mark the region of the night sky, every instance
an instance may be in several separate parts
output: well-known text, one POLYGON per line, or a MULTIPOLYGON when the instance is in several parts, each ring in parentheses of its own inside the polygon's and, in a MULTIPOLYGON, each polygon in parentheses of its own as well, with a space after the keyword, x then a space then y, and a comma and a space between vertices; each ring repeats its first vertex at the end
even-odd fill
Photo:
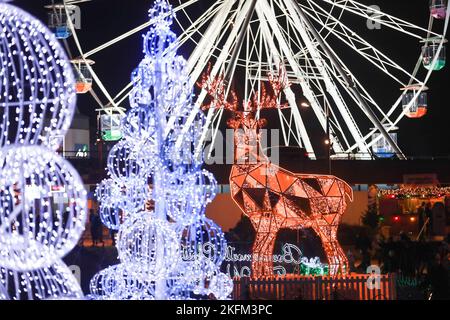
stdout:
MULTIPOLYGON (((450 77, 450 67, 449 66, 434 74, 429 83, 429 112, 423 119, 412 119, 404 118, 400 123, 399 144, 406 155, 425 156, 450 156, 450 107, 448 100, 450 77)), ((84 50, 87 51, 147 21, 147 11, 153 2, 148 0, 95 0, 80 5, 82 12, 82 29, 78 33, 84 50)), ((142 58, 142 43, 141 32, 91 57, 96 61, 95 69, 109 91, 114 94, 121 90, 129 81, 130 74, 142 58)), ((349 18, 345 21, 376 47, 398 62, 411 72, 420 53, 420 45, 416 39, 390 32, 386 27, 379 30, 368 30, 361 18, 353 21, 349 18)), ((373 71, 367 62, 353 58, 346 48, 338 43, 333 43, 333 47, 374 97, 377 102, 387 110, 400 94, 398 85, 379 73, 373 71)), ((422 26, 427 26, 429 17, 428 0, 361 0, 362 3, 370 5, 377 4, 381 10, 422 26)), ((50 0, 17 0, 13 3, 30 12, 42 20, 47 21, 47 13, 43 6, 49 4, 50 0)), ((78 96, 78 107, 81 112, 92 116, 92 122, 95 126, 95 111, 99 107, 89 95, 78 96)), ((199 16, 213 1, 203 0, 191 11, 199 16)), ((187 57, 192 49, 192 44, 182 48, 180 53, 187 57)), ((68 42, 75 57, 77 51, 70 37, 68 42)), ((312 110, 306 110, 304 116, 307 122, 312 110)), ((183 15, 179 13, 178 18, 183 19, 183 15)), ((356 115, 358 121, 368 121, 365 119, 359 119, 356 115)), ((318 122, 310 122, 317 126, 318 122)), ((179 0, 172 0, 173 4, 179 0)))

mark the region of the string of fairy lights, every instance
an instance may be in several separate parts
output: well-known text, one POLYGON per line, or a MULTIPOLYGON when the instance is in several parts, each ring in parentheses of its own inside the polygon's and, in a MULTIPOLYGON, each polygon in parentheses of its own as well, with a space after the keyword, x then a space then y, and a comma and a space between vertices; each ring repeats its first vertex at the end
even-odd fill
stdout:
POLYGON ((410 198, 426 199, 441 198, 446 196, 450 196, 450 187, 428 186, 403 186, 396 189, 385 189, 379 190, 378 197, 385 197, 393 199, 412 199, 410 198))

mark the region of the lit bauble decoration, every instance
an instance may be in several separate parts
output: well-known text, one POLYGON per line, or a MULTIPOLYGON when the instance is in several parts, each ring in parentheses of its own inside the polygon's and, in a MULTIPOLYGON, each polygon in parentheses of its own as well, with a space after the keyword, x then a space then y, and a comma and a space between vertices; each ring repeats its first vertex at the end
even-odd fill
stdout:
POLYGON ((65 255, 76 245, 85 227, 86 215, 87 195, 80 177, 71 164, 51 150, 37 146, 11 146, 0 149, 0 215, 0 265, 7 268, 23 271, 39 268, 48 267, 65 255))
MULTIPOLYGON (((155 281, 149 279, 145 273, 141 274, 134 270, 130 270, 126 264, 118 264, 102 270, 95 275, 90 282, 90 289, 91 293, 90 298, 96 300, 155 300, 155 281)), ((169 277, 164 280, 167 286, 167 299, 175 299, 186 298, 185 286, 177 277, 169 277)))
POLYGON ((108 171, 112 178, 117 181, 128 182, 128 181, 141 178, 142 179, 146 177, 149 171, 149 167, 145 157, 146 155, 145 150, 140 149, 129 143, 125 140, 122 140, 115 145, 111 150, 108 157, 108 171))
POLYGON ((90 282, 90 289, 93 299, 100 300, 154 300, 154 292, 151 283, 136 277, 136 274, 127 269, 127 266, 122 264, 118 264, 102 270, 93 277, 90 282))
MULTIPOLYGON (((120 185, 114 182, 113 188, 118 190, 114 193, 114 197, 110 197, 105 193, 103 193, 104 197, 102 198, 99 210, 99 213, 101 220, 106 227, 113 230, 119 230, 121 223, 122 225, 127 217, 133 214, 141 212, 145 209, 145 204, 151 195, 151 189, 146 185, 142 185, 135 181, 130 181, 129 183, 120 185)), ((105 184, 100 184, 97 188, 97 194, 102 194, 102 192, 107 190, 105 184)))
POLYGON ((127 114, 122 121, 121 126, 124 136, 127 139, 134 141, 147 140, 154 138, 155 130, 155 120, 154 115, 151 111, 152 108, 147 106, 138 106, 129 110, 127 114))
POLYGON ((121 224, 124 222, 125 218, 125 212, 119 208, 120 207, 116 204, 105 204, 101 203, 99 207, 99 215, 102 222, 108 229, 115 230, 119 230, 121 224))
POLYGON ((228 299, 233 291, 234 287, 233 281, 228 275, 221 272, 219 272, 211 278, 209 285, 209 289, 211 293, 213 293, 215 297, 219 300, 223 300, 228 299))
POLYGON ((4 3, 0 3, 0 41, 1 45, 0 56, 0 75, 1 79, 0 92, 0 147, 11 144, 43 144, 54 149, 58 148, 60 144, 59 137, 64 136, 70 126, 76 104, 75 82, 71 67, 63 48, 50 30, 42 23, 24 11, 14 6, 4 3))
POLYGON ((150 187, 140 181, 131 181, 121 186, 121 192, 118 198, 118 204, 121 209, 130 214, 132 213, 139 212, 145 209, 145 204, 148 199, 151 198, 152 194, 150 187))
POLYGON ((166 277, 177 265, 179 258, 179 238, 168 221, 161 220, 154 217, 153 213, 143 212, 139 215, 135 215, 126 220, 119 232, 117 246, 120 260, 138 272, 146 273, 147 279, 156 279, 166 277), (163 260, 156 257, 164 256, 163 260))
POLYGON ((183 251, 183 257, 189 261, 199 260, 197 261, 207 260, 211 261, 215 266, 220 267, 225 257, 226 249, 226 241, 223 233, 220 227, 216 225, 213 221, 205 217, 192 224, 187 226, 182 226, 178 228, 178 233, 181 238, 181 247, 183 251))
POLYGON ((95 196, 98 201, 105 205, 109 205, 114 202, 115 202, 120 193, 120 188, 116 182, 112 179, 103 179, 97 186, 94 193, 95 196))
POLYGON ((20 300, 76 300, 83 299, 83 294, 79 284, 69 268, 59 259, 52 266, 25 272, 21 272, 0 267, 0 284, 7 288, 9 292, 9 299, 20 300))
POLYGON ((165 179, 166 185, 166 198, 167 214, 180 225, 186 225, 194 223, 204 217, 206 205, 212 201, 216 195, 217 191, 217 181, 211 173, 205 170, 200 170, 192 172, 178 172, 166 173, 165 179))
POLYGON ((201 204, 204 209, 207 204, 211 203, 215 197, 218 189, 217 182, 213 174, 205 170, 200 170, 202 171, 197 171, 192 174, 188 176, 189 182, 192 187, 191 201, 201 204))

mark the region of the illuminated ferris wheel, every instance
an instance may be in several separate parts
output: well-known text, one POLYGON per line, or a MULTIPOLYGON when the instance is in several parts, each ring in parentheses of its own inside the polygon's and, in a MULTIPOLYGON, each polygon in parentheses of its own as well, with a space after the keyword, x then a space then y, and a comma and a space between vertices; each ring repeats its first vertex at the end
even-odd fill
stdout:
MULTIPOLYGON (((226 0, 210 1, 211 5, 205 9, 203 0, 171 0, 177 22, 183 31, 178 38, 177 46, 194 43, 195 47, 188 60, 188 69, 194 84, 210 63, 212 77, 224 73, 231 87, 233 77, 241 76, 242 99, 247 100, 259 91, 261 83, 266 80, 269 72, 276 72, 282 64, 293 86, 286 88, 281 98, 289 104, 289 110, 278 110, 284 145, 297 145, 306 149, 311 158, 316 158, 317 146, 308 126, 311 120, 305 120, 303 106, 313 111, 316 126, 326 134, 334 157, 348 157, 351 153, 354 158, 371 159, 376 156, 405 156, 397 144, 395 131, 403 117, 420 118, 427 113, 427 84, 433 72, 443 69, 446 63, 446 32, 448 28, 450 9, 447 0, 430 0, 428 24, 418 25, 382 11, 379 7, 366 5, 350 0, 226 0), (402 52, 395 52, 395 48, 381 50, 366 30, 383 29, 377 35, 387 34, 391 43, 401 42, 404 50, 417 52, 418 59, 412 62, 403 60, 402 52), (399 95, 388 105, 381 101, 385 90, 395 90, 399 95), (371 79, 379 79, 383 84, 383 88, 373 84, 371 79), (370 70, 370 76, 361 76, 361 70, 370 70)), ((95 54, 148 27, 154 22, 152 20, 96 48, 86 51, 70 17, 75 4, 83 1, 65 1, 50 8, 50 27, 52 22, 56 34, 63 38, 73 37, 80 55, 74 64, 81 92, 100 92, 107 100, 106 104, 98 102, 108 114, 124 114, 122 106, 132 86, 128 85, 117 94, 110 94, 95 72, 95 54)), ((211 108, 207 115, 207 124, 198 145, 200 151, 210 137, 215 138, 225 110, 211 108)), ((201 92, 195 100, 198 110, 206 97, 206 92, 201 92)))

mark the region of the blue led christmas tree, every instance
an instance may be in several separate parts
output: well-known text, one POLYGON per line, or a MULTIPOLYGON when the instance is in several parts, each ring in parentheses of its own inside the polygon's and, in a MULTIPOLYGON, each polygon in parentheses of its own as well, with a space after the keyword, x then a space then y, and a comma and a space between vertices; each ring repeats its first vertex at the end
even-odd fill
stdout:
POLYGON ((205 216, 205 207, 215 196, 217 184, 212 174, 201 168, 204 159, 194 155, 194 145, 201 134, 205 122, 203 114, 192 104, 193 88, 186 70, 186 60, 176 53, 176 35, 170 30, 174 16, 170 6, 164 1, 158 0, 148 14, 156 23, 144 37, 144 58, 132 75, 133 89, 130 95, 131 109, 123 120, 122 127, 124 139, 111 149, 108 160, 108 172, 110 177, 98 185, 96 194, 101 203, 100 215, 105 225, 119 231, 117 245, 121 264, 100 271, 91 281, 91 298, 96 299, 191 299, 213 295, 218 299, 226 299, 234 288, 231 279, 219 270, 225 255, 226 242, 220 228, 205 216))

